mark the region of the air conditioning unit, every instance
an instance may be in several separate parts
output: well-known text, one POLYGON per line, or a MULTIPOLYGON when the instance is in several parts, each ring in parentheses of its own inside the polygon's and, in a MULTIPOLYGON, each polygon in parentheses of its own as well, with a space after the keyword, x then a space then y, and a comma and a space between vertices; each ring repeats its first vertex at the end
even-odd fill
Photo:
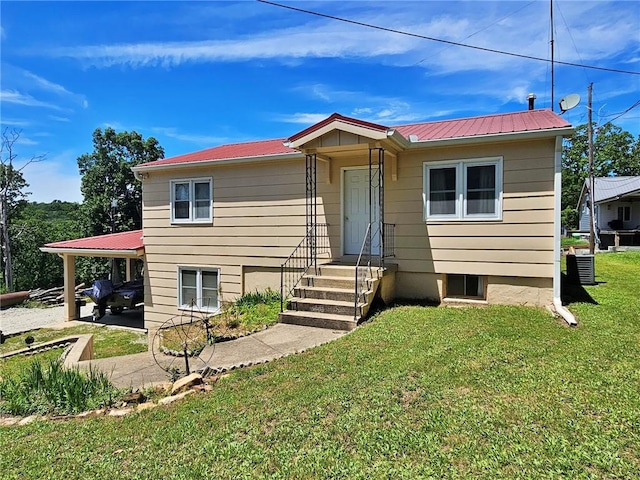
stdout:
POLYGON ((567 276, 570 283, 584 285, 595 285, 595 255, 589 254, 581 254, 579 255, 567 255, 567 276))

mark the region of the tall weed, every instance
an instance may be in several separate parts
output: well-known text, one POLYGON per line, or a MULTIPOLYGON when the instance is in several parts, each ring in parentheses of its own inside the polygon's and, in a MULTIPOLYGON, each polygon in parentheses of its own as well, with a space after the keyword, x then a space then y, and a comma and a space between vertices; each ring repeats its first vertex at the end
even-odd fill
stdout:
POLYGON ((27 364, 16 375, 0 380, 0 412, 16 415, 47 414, 72 414, 112 404, 114 400, 119 394, 119 390, 112 386, 105 374, 99 371, 91 369, 86 373, 81 371, 77 368, 69 369, 64 368, 62 360, 54 359, 46 363, 36 360, 27 364))

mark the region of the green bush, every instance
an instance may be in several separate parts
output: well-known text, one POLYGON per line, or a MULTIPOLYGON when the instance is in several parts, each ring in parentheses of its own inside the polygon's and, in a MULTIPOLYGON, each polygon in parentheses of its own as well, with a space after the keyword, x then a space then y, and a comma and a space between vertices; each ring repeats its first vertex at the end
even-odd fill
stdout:
POLYGON ((73 414, 99 407, 111 405, 120 392, 109 381, 104 373, 90 369, 87 373, 81 372, 78 368, 70 369, 65 369, 61 359, 50 359, 47 365, 37 359, 26 364, 16 375, 0 380, 0 412, 16 415, 47 414, 73 414))
POLYGON ((236 300, 235 305, 237 307, 250 307, 255 306, 261 304, 268 304, 276 302, 280 302, 280 293, 269 288, 265 289, 267 290, 262 291, 258 291, 246 293, 236 300))

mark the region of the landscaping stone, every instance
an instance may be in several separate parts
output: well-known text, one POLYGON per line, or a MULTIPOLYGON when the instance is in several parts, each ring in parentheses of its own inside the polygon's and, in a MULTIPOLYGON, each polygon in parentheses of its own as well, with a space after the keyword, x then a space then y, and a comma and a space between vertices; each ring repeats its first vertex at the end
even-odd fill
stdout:
POLYGON ((18 425, 26 425, 31 423, 40 418, 40 417, 36 415, 33 415, 22 418, 18 423, 18 425))
POLYGON ((110 410, 108 414, 108 416, 115 417, 119 417, 124 416, 133 412, 135 410, 132 408, 124 408, 122 409, 110 410))
POLYGON ((187 396, 187 395, 195 393, 195 391, 193 390, 188 390, 181 393, 163 398, 163 399, 159 400, 158 404, 161 405, 166 405, 170 404, 187 396))
POLYGON ((5 418, 0 418, 0 426, 10 426, 18 424, 18 422, 22 419, 15 417, 3 417, 5 418))
POLYGON ((128 404, 133 403, 134 403, 138 404, 143 402, 145 399, 145 397, 143 393, 138 391, 139 392, 131 392, 124 395, 122 401, 128 404))
POLYGON ((150 402, 141 403, 137 405, 136 411, 140 411, 152 409, 157 407, 158 405, 153 402, 149 401, 150 402))
POLYGON ((173 395, 186 389, 194 385, 202 384, 202 376, 198 373, 193 373, 180 379, 174 383, 170 393, 173 395))

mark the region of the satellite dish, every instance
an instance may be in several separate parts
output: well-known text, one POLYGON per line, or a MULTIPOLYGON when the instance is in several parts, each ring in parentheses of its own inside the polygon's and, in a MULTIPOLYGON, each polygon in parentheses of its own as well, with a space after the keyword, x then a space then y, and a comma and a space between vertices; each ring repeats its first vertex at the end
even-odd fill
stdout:
POLYGON ((560 100, 559 104, 561 112, 563 113, 575 107, 579 104, 580 100, 580 96, 577 94, 570 94, 560 100))

